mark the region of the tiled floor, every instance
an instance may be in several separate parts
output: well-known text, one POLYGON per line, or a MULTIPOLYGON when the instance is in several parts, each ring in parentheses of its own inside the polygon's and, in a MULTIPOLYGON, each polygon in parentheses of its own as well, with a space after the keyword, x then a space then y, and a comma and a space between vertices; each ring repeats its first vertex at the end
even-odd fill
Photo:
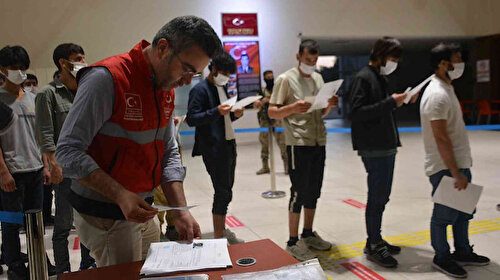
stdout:
MULTIPOLYGON (((383 269, 372 264, 361 254, 362 246, 365 239, 364 216, 363 210, 345 203, 341 200, 350 199, 364 203, 366 199, 366 181, 364 168, 360 160, 352 150, 349 134, 328 134, 327 157, 324 183, 314 228, 320 235, 337 245, 331 251, 318 254, 325 270, 331 279, 360 279, 354 273, 347 270, 342 264, 358 262, 386 279, 449 279, 442 274, 435 271, 431 266, 433 252, 428 239, 429 222, 432 204, 430 200, 430 185, 423 171, 423 146, 420 133, 403 133, 402 138, 403 146, 398 152, 392 196, 384 215, 383 233, 389 240, 406 246, 397 258, 400 264, 397 269, 383 269)), ((243 223, 244 227, 234 229, 238 236, 248 241, 269 238, 283 247, 288 237, 287 228, 287 208, 288 198, 272 199, 261 198, 261 193, 271 188, 269 175, 256 176, 255 171, 260 168, 260 147, 255 134, 255 141, 244 141, 238 147, 238 160, 233 201, 230 206, 230 213, 243 223)), ((489 256, 493 262, 487 267, 467 267, 470 279, 500 279, 500 213, 495 209, 500 200, 500 177, 498 173, 500 169, 500 132, 486 131, 469 132, 474 162, 473 172, 473 183, 486 186, 471 226, 471 242, 476 252, 489 256)), ((199 205, 191 211, 199 222, 205 237, 211 237, 212 228, 210 212, 213 192, 209 177, 200 158, 191 158, 191 149, 187 148, 184 151, 184 162, 188 169, 185 187, 189 204, 199 205)), ((278 189, 289 193, 290 182, 288 177, 284 175, 281 160, 276 160, 277 171, 276 180, 278 189)), ((70 243, 73 269, 78 267, 79 251, 72 249, 75 232, 70 235, 70 243)), ((48 229, 46 239, 49 255, 52 259, 51 241, 51 229, 48 229)), ((3 274, 0 279, 7 279, 3 274)))

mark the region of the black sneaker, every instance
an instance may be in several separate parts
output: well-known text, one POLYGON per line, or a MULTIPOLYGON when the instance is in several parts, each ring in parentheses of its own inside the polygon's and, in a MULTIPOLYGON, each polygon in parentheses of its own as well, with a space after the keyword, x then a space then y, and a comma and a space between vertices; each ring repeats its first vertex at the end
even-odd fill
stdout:
POLYGON ((19 263, 11 265, 8 269, 7 274, 7 279, 10 280, 29 280, 29 275, 28 270, 24 264, 25 263, 19 263))
POLYGON ((432 266, 436 269, 440 271, 449 276, 451 276, 457 278, 466 278, 469 274, 450 256, 447 257, 442 259, 438 259, 434 257, 432 266))
POLYGON ((2 275, 4 271, 2 266, 0 264, 0 275, 2 275))
MULTIPOLYGON (((387 246, 390 254, 392 255, 396 255, 400 253, 401 251, 401 247, 389 244, 387 241, 383 240, 382 239, 383 244, 387 246)), ((369 254, 368 248, 367 247, 369 246, 369 242, 367 241, 365 246, 363 250, 364 254, 369 254)))
POLYGON ((397 267, 398 263, 396 259, 392 257, 387 246, 382 243, 378 245, 372 250, 368 245, 368 250, 367 259, 371 261, 376 263, 382 267, 391 268, 397 267))
POLYGON ((452 254, 453 261, 454 260, 461 265, 480 266, 484 266, 489 264, 490 263, 490 259, 484 256, 477 255, 477 254, 472 251, 471 252, 470 254, 462 254, 456 251, 452 254))

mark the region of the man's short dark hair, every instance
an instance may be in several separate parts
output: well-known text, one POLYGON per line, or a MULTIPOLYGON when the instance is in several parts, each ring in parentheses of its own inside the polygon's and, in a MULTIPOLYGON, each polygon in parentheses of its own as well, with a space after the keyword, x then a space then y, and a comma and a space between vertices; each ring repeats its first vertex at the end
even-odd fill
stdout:
POLYGON ((38 84, 38 80, 36 76, 33 74, 27 74, 27 80, 35 80, 36 82, 36 84, 38 84))
POLYGON ((222 52, 213 57, 208 69, 212 70, 213 65, 214 66, 216 67, 218 71, 227 72, 231 74, 237 73, 236 72, 236 62, 232 56, 226 52, 222 52))
POLYGON ((175 54, 179 53, 183 50, 195 46, 200 46, 203 51, 211 58, 217 53, 222 52, 222 43, 214 30, 205 20, 195 16, 180 16, 182 17, 177 17, 167 23, 158 31, 153 40, 152 45, 156 46, 159 40, 163 38, 167 40, 169 44, 173 49, 175 54))
POLYGON ((19 65, 26 69, 28 69, 30 64, 30 61, 29 56, 26 50, 21 46, 6 46, 0 50, 0 65, 4 67, 13 66, 19 65))
POLYGON ((319 53, 319 45, 317 41, 311 39, 307 39, 302 41, 299 47, 299 53, 301 56, 306 49, 310 54, 315 55, 319 53))
POLYGON ((273 71, 271 70, 267 70, 263 72, 263 76, 264 76, 270 73, 273 74, 273 71))
POLYGON ((461 48, 459 44, 455 43, 444 43, 442 42, 438 44, 431 50, 430 61, 432 69, 436 69, 442 60, 449 61, 450 61, 453 54, 461 51, 461 48))
POLYGON ((59 63, 59 59, 64 58, 62 59, 69 60, 69 57, 73 54, 85 54, 83 49, 81 46, 71 43, 63 43, 65 44, 61 44, 56 47, 53 53, 53 60, 58 69, 61 70, 61 66, 59 63))
POLYGON ((399 40, 395 38, 391 37, 384 37, 377 40, 374 45, 371 51, 370 56, 370 61, 377 61, 379 58, 381 62, 390 56, 398 59, 401 57, 403 49, 401 44, 399 40))

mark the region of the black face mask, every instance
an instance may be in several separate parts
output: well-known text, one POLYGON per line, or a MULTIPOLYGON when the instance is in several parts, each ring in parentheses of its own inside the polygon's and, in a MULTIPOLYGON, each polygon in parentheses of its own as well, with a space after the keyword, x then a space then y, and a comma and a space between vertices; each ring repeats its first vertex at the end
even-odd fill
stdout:
POLYGON ((264 79, 264 80, 266 84, 266 89, 271 90, 272 90, 272 89, 274 85, 274 79, 264 79))

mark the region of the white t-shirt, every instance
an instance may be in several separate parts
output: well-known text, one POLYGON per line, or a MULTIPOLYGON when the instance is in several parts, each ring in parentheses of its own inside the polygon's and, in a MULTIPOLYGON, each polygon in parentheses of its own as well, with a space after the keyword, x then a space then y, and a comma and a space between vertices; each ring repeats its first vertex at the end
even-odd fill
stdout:
POLYGON ((431 125, 431 121, 436 120, 447 120, 447 132, 452 144, 453 151, 456 162, 459 168, 470 168, 472 165, 472 160, 470 147, 466 129, 460 105, 455 93, 453 86, 446 83, 437 77, 433 77, 430 83, 423 94, 420 106, 420 113, 425 152, 425 172, 428 177, 442 170, 448 169, 441 157, 434 137, 431 125))

